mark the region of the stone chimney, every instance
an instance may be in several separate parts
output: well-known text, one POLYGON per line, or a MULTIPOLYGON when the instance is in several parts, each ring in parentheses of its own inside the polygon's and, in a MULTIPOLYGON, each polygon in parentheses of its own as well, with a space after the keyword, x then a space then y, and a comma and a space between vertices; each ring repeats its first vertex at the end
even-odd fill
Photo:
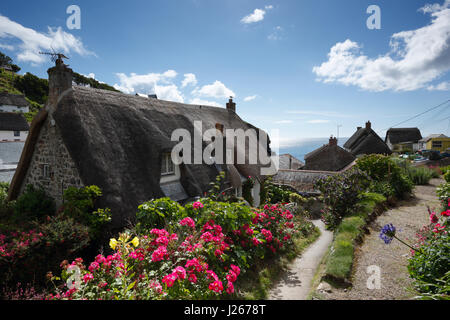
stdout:
POLYGON ((329 140, 329 145, 332 146, 337 145, 337 139, 338 138, 331 136, 329 140))
POLYGON ((371 122, 369 121, 367 122, 366 123, 366 129, 371 129, 371 122))
POLYGON ((236 112, 236 103, 233 102, 232 97, 230 97, 229 101, 226 105, 226 109, 229 110, 234 111, 232 112, 236 112))
POLYGON ((58 100, 62 93, 71 88, 72 88, 73 75, 73 71, 59 59, 58 59, 55 66, 49 69, 48 68, 49 84, 49 89, 48 100, 47 105, 52 109, 56 108, 58 100))

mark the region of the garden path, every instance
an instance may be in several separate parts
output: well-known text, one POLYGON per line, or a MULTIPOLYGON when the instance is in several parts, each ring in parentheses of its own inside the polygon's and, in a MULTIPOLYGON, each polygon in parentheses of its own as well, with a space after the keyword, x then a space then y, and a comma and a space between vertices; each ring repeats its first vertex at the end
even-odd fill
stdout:
POLYGON ((441 179, 432 179, 428 185, 415 187, 413 199, 401 201, 398 206, 387 211, 378 217, 369 227, 370 234, 366 235, 363 244, 356 248, 352 280, 352 289, 332 289, 332 292, 316 291, 316 298, 330 300, 403 300, 412 299, 416 294, 411 290, 412 283, 407 270, 408 259, 410 255, 410 249, 394 239, 390 245, 386 245, 379 237, 379 233, 384 225, 391 223, 398 229, 397 236, 407 243, 413 244, 416 239, 416 232, 430 222, 427 208, 439 210, 440 204, 435 192, 437 186, 445 181, 441 179), (367 284, 369 277, 374 273, 368 273, 368 266, 375 266, 379 267, 381 278, 379 289, 369 289, 367 284))
POLYGON ((269 300, 306 300, 306 299, 311 288, 311 282, 322 259, 322 258, 326 253, 333 239, 333 233, 329 231, 325 230, 325 224, 320 220, 314 220, 313 223, 320 229, 321 235, 302 255, 294 260, 289 267, 280 280, 274 285, 269 293, 269 300))

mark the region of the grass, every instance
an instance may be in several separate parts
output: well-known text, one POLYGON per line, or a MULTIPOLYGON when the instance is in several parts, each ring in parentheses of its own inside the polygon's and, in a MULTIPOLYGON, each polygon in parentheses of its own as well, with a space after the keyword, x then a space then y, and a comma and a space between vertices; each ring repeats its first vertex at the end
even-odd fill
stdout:
POLYGON ((320 230, 316 227, 314 227, 313 232, 306 237, 299 237, 294 239, 294 250, 290 251, 279 257, 265 261, 262 261, 260 265, 255 265, 252 270, 248 271, 242 283, 238 284, 242 289, 241 298, 247 300, 261 300, 266 299, 272 286, 281 276, 291 262, 303 252, 311 244, 319 238, 320 234, 320 230))
POLYGON ((349 286, 353 263, 354 255, 354 247, 357 242, 361 240, 364 233, 364 229, 369 219, 369 215, 375 210, 376 206, 386 201, 386 198, 381 195, 373 193, 366 193, 361 201, 359 202, 358 209, 355 213, 344 218, 338 227, 335 232, 335 236, 325 263, 324 278, 334 286, 349 286))

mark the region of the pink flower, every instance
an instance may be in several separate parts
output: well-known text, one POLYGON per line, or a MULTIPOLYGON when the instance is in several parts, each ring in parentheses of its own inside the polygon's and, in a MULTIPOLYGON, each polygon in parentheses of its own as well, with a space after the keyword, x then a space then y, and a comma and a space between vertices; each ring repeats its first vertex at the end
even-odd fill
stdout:
POLYGON ((211 233, 209 232, 205 232, 205 234, 204 232, 200 238, 206 242, 208 242, 212 241, 213 237, 211 233))
POLYGON ((206 273, 207 273, 207 277, 208 279, 218 281, 219 279, 217 275, 211 270, 207 270, 206 273))
POLYGON ((195 227, 195 223, 193 219, 189 217, 182 219, 179 223, 179 225, 183 226, 187 226, 194 229, 195 227))
POLYGON ((84 275, 83 279, 85 283, 86 283, 92 280, 93 279, 93 275, 90 273, 88 273, 84 275))
POLYGON ((89 269, 90 272, 93 272, 99 268, 99 263, 98 263, 94 261, 95 262, 92 262, 88 269, 89 269))
POLYGON ((156 244, 159 246, 167 246, 169 242, 169 239, 165 236, 161 236, 156 239, 156 244))
POLYGON ((439 220, 439 218, 437 217, 435 212, 432 212, 430 215, 430 219, 431 223, 437 223, 439 220))
POLYGON ((202 208, 204 207, 202 203, 198 201, 193 203, 193 208, 196 209, 202 208))
POLYGON ((186 277, 186 271, 183 267, 179 266, 177 267, 173 270, 173 274, 176 274, 177 276, 180 280, 184 280, 186 277))
POLYGON ((253 236, 252 241, 255 246, 257 246, 262 243, 260 242, 262 241, 258 240, 255 236, 254 238, 253 236))
POLYGON ((165 276, 162 280, 162 282, 166 284, 168 288, 172 287, 175 282, 177 279, 177 275, 172 273, 165 276))
POLYGON ((239 276, 241 271, 239 267, 235 265, 230 265, 230 269, 238 276, 239 276))
POLYGON ((193 273, 191 273, 188 278, 188 280, 192 283, 196 283, 197 281, 197 276, 193 273))
POLYGON ((152 256, 152 260, 153 262, 157 262, 163 260, 165 256, 166 254, 167 256, 167 248, 163 246, 160 246, 162 247, 158 247, 153 253, 152 256))
POLYGON ((226 279, 230 282, 235 282, 237 279, 237 275, 234 271, 230 270, 226 277, 226 279))
POLYGON ((215 292, 217 293, 221 293, 223 290, 223 285, 221 281, 215 280, 217 281, 212 282, 209 286, 209 288, 210 290, 215 292))
POLYGON ((234 293, 234 286, 232 282, 228 282, 226 291, 229 295, 230 294, 234 293))

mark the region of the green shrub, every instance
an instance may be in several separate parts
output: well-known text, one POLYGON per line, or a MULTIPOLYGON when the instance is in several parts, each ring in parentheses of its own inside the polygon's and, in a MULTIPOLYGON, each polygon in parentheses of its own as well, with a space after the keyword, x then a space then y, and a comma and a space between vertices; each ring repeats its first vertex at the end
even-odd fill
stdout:
POLYGON ((381 155, 366 155, 359 159, 358 160, 356 166, 360 169, 367 173, 374 183, 388 183, 391 188, 387 188, 386 185, 381 184, 381 185, 370 188, 374 191, 376 190, 380 191, 380 188, 385 189, 386 193, 382 195, 389 196, 393 189, 395 197, 403 198, 404 194, 412 191, 413 187, 413 183, 404 172, 400 165, 406 166, 404 160, 396 159, 381 155))
POLYGON ((80 188, 70 187, 64 191, 64 203, 62 208, 63 214, 76 220, 88 227, 92 238, 97 238, 102 234, 102 229, 107 223, 111 221, 111 214, 110 209, 95 209, 95 200, 102 196, 102 193, 100 188, 94 185, 80 188))
POLYGON ((288 187, 283 187, 276 185, 272 183, 272 178, 268 177, 262 185, 261 194, 261 204, 267 204, 286 203, 290 201, 290 196, 292 192, 288 187))
POLYGON ((410 180, 416 185, 427 185, 434 175, 433 173, 434 171, 424 167, 418 167, 408 166, 405 170, 410 180))
POLYGON ((146 202, 139 206, 136 215, 136 221, 137 223, 136 228, 141 232, 155 228, 164 228, 168 224, 174 221, 176 221, 184 215, 184 208, 176 202, 171 200, 169 197, 153 200, 146 202))
MULTIPOLYGON (((441 232, 441 233, 430 238, 427 244, 420 247, 409 261, 408 270, 412 278, 418 281, 418 287, 421 292, 430 292, 434 293, 437 288, 429 284, 438 284, 437 279, 443 278, 450 269, 450 234, 447 232, 441 232)), ((449 294, 450 290, 446 293, 449 294)))
POLYGON ((319 179, 315 184, 315 186, 322 194, 325 206, 322 218, 327 225, 328 228, 334 229, 339 224, 343 217, 353 212, 359 199, 360 194, 366 191, 370 183, 370 180, 366 173, 356 168, 354 168, 343 173, 333 175, 319 179))
POLYGON ((444 174, 444 178, 447 183, 450 183, 450 171, 448 171, 444 174))
POLYGON ((441 202, 443 211, 447 210, 450 197, 450 184, 449 182, 439 185, 436 190, 436 194, 441 202))
POLYGON ((52 198, 48 197, 43 189, 37 189, 31 185, 27 185, 25 192, 21 194, 15 202, 14 207, 14 213, 13 220, 18 223, 28 223, 35 219, 39 220, 47 216, 55 214, 55 204, 52 198))

